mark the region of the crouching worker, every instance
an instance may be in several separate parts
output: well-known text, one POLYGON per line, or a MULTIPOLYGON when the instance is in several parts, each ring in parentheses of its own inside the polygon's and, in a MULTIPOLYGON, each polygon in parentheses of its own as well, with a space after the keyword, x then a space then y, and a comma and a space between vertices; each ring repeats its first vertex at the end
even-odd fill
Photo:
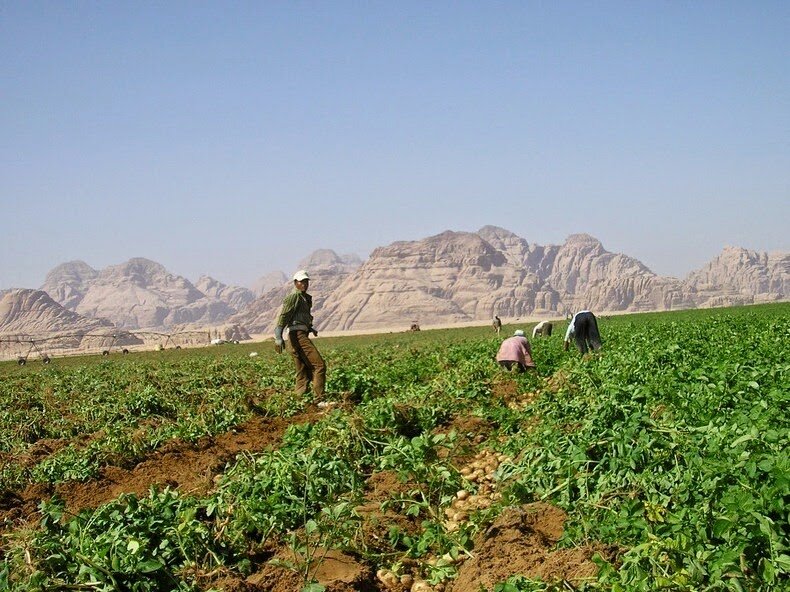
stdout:
POLYGON ((288 327, 289 351, 293 359, 296 367, 296 394, 301 395, 307 392, 311 381, 314 395, 320 397, 324 396, 326 375, 326 365, 320 353, 309 337, 311 332, 318 336, 317 331, 312 327, 313 318, 311 314, 312 298, 307 292, 309 285, 309 277, 306 271, 300 270, 293 276, 294 288, 284 299, 275 329, 275 346, 278 353, 282 351, 284 346, 283 333, 284 328, 288 327))
POLYGON ((531 351, 531 345, 522 330, 516 330, 513 336, 506 339, 502 342, 496 357, 497 362, 503 367, 510 371, 514 370, 520 373, 524 372, 527 368, 534 369, 536 366, 532 358, 531 351))

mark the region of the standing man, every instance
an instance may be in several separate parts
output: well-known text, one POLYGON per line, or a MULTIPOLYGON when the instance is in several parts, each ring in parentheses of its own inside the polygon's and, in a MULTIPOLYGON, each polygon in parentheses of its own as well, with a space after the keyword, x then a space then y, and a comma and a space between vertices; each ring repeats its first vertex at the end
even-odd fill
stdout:
POLYGON ((322 397, 325 391, 326 365, 320 353, 309 338, 311 332, 317 337, 318 333, 312 326, 313 318, 311 314, 312 296, 307 293, 309 285, 309 276, 305 270, 300 270, 293 275, 294 289, 284 299, 275 329, 275 346, 278 352, 282 351, 284 344, 282 333, 286 326, 289 330, 288 337, 290 346, 289 350, 294 360, 296 368, 296 393, 300 395, 308 391, 309 383, 312 382, 313 392, 316 397, 322 397))
POLYGON ((596 318, 593 313, 588 310, 583 310, 575 314, 572 318, 567 329, 564 340, 564 350, 568 352, 571 336, 575 339, 576 346, 582 354, 586 354, 590 348, 595 351, 601 349, 601 341, 596 318))
POLYGON ((501 330, 502 324, 502 323, 499 317, 495 315, 493 320, 492 322, 492 326, 497 335, 499 335, 501 330))
POLYGON ((516 330, 513 336, 506 339, 502 342, 496 357, 497 362, 503 367, 510 371, 514 368, 520 373, 524 372, 528 368, 535 368, 536 366, 531 355, 531 347, 529 341, 524 335, 524 330, 516 330))

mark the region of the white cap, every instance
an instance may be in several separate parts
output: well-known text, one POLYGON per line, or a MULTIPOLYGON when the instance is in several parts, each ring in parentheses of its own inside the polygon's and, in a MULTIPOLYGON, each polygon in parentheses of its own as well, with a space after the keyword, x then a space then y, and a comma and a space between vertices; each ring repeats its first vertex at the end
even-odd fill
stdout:
POLYGON ((523 330, 519 329, 514 332, 514 336, 524 336, 525 334, 523 330))
POLYGON ((294 274, 293 279, 295 281, 302 281, 308 279, 309 279, 308 273, 304 270, 299 270, 294 274))

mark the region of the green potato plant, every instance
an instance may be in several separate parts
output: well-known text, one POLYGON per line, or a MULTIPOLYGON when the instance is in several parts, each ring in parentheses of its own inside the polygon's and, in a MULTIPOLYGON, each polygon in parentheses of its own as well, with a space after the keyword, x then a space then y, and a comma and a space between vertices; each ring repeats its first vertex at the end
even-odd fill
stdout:
MULTIPOLYGON (((213 491, 196 498, 165 488, 140 498, 129 495, 71 517, 57 498, 43 501, 41 522, 18 530, 9 522, 0 547, 0 588, 16 592, 53 589, 208 590, 213 572, 250 574, 264 550, 284 546, 303 560, 292 564, 305 590, 321 590, 314 568, 328 548, 338 548, 375 567, 407 566, 433 585, 454 579, 459 564, 435 559, 474 551, 474 540, 506 505, 545 500, 563 509, 569 515, 560 547, 599 542, 620 550, 611 562, 598 557, 599 574, 593 582, 543 582, 518 574, 493 586, 495 592, 579 590, 750 590, 764 592, 786 589, 790 563, 787 499, 790 493, 788 448, 790 387, 790 304, 600 318, 604 350, 587 356, 562 351, 561 334, 532 343, 537 370, 523 375, 504 374, 493 358, 499 342, 487 327, 327 339, 323 347, 329 368, 329 390, 342 405, 290 426, 279 443, 262 453, 243 453, 227 464, 213 491), (450 533, 441 519, 456 491, 471 487, 458 470, 463 458, 485 448, 510 457, 494 473, 501 500, 471 515, 450 533), (393 525, 375 550, 366 546, 358 507, 367 501, 370 476, 379 471, 393 472, 404 486, 381 503, 382 514, 394 511, 411 530, 393 525), (486 426, 479 434, 455 428, 475 423, 486 426)), ((310 397, 293 397, 289 362, 269 352, 249 359, 247 345, 229 350, 186 350, 109 359, 55 360, 45 367, 0 365, 0 492, 21 491, 26 485, 90 479, 109 464, 135 463, 175 437, 188 442, 229 430, 256 414, 290 417, 311 407, 310 397)))

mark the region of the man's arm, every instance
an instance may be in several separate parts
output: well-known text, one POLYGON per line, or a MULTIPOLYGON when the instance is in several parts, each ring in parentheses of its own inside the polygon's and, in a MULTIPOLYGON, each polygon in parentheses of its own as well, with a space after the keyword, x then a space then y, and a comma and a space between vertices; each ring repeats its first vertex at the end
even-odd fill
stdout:
POLYGON ((575 331, 575 320, 576 316, 574 316, 569 323, 566 331, 564 339, 564 346, 566 352, 569 346, 570 338, 574 335, 575 331))
POLYGON ((278 353, 280 353, 284 346, 284 341, 282 335, 284 329, 289 323, 296 309, 297 300, 298 294, 292 293, 286 296, 282 305, 280 314, 278 318, 274 332, 275 346, 278 353))
POLYGON ((294 292, 291 292, 284 298, 280 313, 276 324, 280 327, 286 327, 291 323, 298 304, 298 293, 294 292))

